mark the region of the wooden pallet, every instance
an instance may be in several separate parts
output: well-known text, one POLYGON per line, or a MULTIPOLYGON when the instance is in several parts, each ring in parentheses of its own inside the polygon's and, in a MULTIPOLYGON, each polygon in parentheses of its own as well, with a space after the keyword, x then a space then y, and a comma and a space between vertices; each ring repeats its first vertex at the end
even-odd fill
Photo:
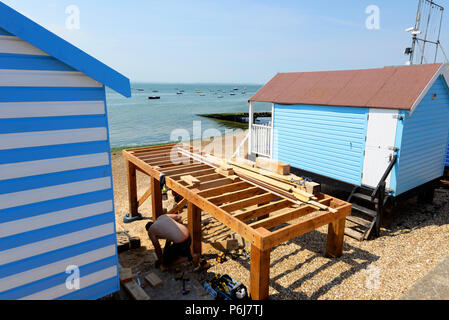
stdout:
MULTIPOLYGON (((328 235, 326 255, 330 257, 342 256, 345 224, 346 217, 351 213, 351 204, 333 197, 321 193, 314 196, 313 203, 303 203, 286 192, 277 192, 275 186, 271 189, 267 183, 258 184, 257 177, 250 181, 238 176, 226 174, 228 170, 217 170, 216 166, 197 161, 185 154, 186 149, 175 145, 166 145, 136 149, 123 150, 123 155, 127 161, 130 214, 137 215, 138 208, 148 197, 144 198, 147 193, 151 194, 153 221, 163 214, 160 179, 164 177, 166 186, 186 200, 188 205, 188 225, 192 241, 192 254, 201 254, 201 211, 204 211, 240 235, 251 244, 250 287, 251 297, 256 300, 268 299, 269 285, 270 251, 275 246, 325 225, 328 225, 328 235), (151 178, 151 186, 141 199, 137 198, 136 170, 143 172, 151 178), (184 161, 181 163, 172 162, 173 156, 184 161)), ((189 147, 186 152, 192 152, 193 148, 189 147)))

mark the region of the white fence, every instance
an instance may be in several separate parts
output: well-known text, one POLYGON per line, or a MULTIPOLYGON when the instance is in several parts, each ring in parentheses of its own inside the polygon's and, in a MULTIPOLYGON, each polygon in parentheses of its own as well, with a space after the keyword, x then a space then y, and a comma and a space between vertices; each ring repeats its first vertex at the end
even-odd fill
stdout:
POLYGON ((253 153, 268 157, 271 157, 272 131, 272 127, 268 125, 260 125, 252 124, 252 132, 251 136, 252 138, 251 149, 251 153, 253 153))

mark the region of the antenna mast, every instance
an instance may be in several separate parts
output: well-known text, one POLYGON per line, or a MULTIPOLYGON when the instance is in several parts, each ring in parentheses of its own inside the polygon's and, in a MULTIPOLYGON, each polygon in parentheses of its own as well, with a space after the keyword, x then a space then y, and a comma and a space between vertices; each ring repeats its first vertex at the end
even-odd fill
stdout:
POLYGON ((441 44, 440 39, 443 18, 444 8, 436 3, 435 1, 429 0, 418 0, 418 8, 416 17, 415 26, 407 29, 406 32, 410 32, 412 36, 412 46, 405 49, 404 54, 410 56, 407 65, 429 63, 433 57, 433 63, 437 63, 438 53, 440 49, 444 56, 447 64, 448 59, 441 44), (428 59, 429 48, 434 47, 434 55, 428 59))

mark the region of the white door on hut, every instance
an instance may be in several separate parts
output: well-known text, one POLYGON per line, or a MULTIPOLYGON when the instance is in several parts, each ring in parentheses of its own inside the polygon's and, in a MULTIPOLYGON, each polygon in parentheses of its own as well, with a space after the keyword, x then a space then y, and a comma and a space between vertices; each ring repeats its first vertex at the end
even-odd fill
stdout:
MULTIPOLYGON (((368 121, 364 160, 362 181, 362 185, 374 188, 378 185, 388 166, 394 153, 398 114, 398 110, 376 109, 371 108, 369 112, 369 117, 368 121)), ((391 172, 386 181, 386 188, 390 188, 390 182, 391 172)))

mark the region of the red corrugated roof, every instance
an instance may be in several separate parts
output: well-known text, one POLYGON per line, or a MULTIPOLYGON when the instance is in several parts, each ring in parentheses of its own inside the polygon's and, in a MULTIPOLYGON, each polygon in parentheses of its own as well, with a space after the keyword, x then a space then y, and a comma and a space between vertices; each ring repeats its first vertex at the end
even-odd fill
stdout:
POLYGON ((443 64, 412 65, 410 66, 388 67, 377 69, 313 72, 279 73, 255 94, 249 101, 269 102, 288 105, 297 104, 361 107, 410 110, 440 69, 443 64))

